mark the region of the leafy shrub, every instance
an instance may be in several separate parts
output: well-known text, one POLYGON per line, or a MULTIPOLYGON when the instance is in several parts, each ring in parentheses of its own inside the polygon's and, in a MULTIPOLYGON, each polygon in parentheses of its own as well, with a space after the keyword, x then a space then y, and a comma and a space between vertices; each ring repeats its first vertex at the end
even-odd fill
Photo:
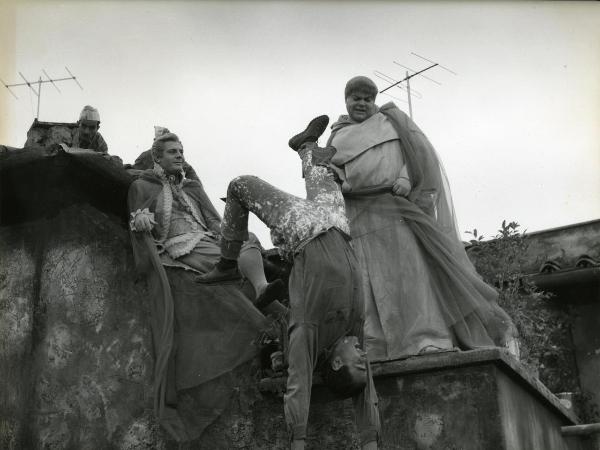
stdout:
POLYGON ((475 229, 469 232, 473 237, 469 243, 468 254, 479 273, 486 282, 496 287, 499 292, 499 304, 512 318, 518 330, 521 355, 521 361, 526 368, 536 376, 553 392, 578 392, 577 376, 570 331, 571 322, 568 310, 552 301, 551 294, 539 290, 523 270, 529 245, 525 235, 520 232, 518 223, 503 221, 501 227, 492 240, 485 240, 475 229))

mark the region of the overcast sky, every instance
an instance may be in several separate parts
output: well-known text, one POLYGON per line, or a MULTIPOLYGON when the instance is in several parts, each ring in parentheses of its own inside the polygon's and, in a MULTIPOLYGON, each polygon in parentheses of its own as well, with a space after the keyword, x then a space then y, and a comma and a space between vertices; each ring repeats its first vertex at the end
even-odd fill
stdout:
MULTIPOLYGON (((529 232, 600 218, 600 4, 596 2, 307 2, 21 2, 0 2, 0 78, 9 84, 21 81, 17 71, 34 80, 45 70, 55 78, 66 76, 65 65, 77 76, 84 90, 71 81, 60 83, 61 94, 48 84, 43 86, 40 121, 76 121, 83 105, 90 104, 100 109, 102 131, 111 152, 129 163, 151 145, 154 125, 166 126, 181 137, 187 158, 199 174, 208 193, 220 211, 228 181, 239 174, 255 174, 293 194, 305 196, 297 156, 287 146, 287 140, 316 115, 327 114, 334 120, 345 112, 343 89, 348 78, 359 74, 371 76, 381 89, 388 84, 374 76, 375 69, 399 80, 405 72, 395 61, 417 70, 429 65, 410 53, 414 52, 456 71, 457 76, 436 67, 425 74, 442 84, 418 77, 412 79, 412 88, 422 96, 413 100, 413 118, 433 143, 443 161, 450 180, 460 230, 476 228, 491 237, 503 219, 516 220, 529 232)), ((3 87, 0 92, 0 144, 22 147, 35 113, 37 99, 25 87, 16 88, 17 100, 3 87)), ((396 100, 382 93, 376 100, 379 105, 392 101, 408 112, 404 90, 393 89, 396 100)), ((251 226, 270 248, 267 230, 254 221, 251 226)))

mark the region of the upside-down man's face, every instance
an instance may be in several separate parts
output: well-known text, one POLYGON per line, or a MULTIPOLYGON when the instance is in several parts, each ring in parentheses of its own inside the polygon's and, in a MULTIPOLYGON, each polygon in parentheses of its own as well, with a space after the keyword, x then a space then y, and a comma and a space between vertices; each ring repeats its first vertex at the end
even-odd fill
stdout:
POLYGON ((347 366, 352 377, 357 384, 360 383, 365 384, 367 381, 367 364, 368 364, 366 352, 361 347, 358 338, 355 336, 347 336, 338 342, 333 351, 332 360, 332 369, 337 370, 344 366, 347 366))

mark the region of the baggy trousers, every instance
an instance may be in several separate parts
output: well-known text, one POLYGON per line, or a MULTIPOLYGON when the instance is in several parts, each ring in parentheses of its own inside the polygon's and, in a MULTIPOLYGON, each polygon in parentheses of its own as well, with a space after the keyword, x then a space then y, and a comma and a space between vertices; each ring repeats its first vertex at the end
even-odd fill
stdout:
POLYGON ((283 191, 257 177, 248 175, 235 178, 229 185, 224 217, 221 226, 221 234, 225 241, 221 248, 221 256, 230 259, 237 259, 241 242, 248 239, 248 220, 249 212, 253 213, 270 228, 273 242, 283 250, 290 261, 293 259, 293 253, 301 243, 334 226, 349 234, 345 213, 344 200, 339 188, 333 177, 325 167, 312 165, 312 153, 309 147, 299 152, 302 158, 307 198, 303 199, 283 191))

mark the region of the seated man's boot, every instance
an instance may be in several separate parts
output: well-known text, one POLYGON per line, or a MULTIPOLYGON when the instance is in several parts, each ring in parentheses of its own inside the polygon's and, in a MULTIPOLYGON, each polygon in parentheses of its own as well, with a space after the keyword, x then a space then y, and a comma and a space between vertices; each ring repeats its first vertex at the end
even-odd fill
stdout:
POLYGON ((263 292, 260 293, 256 299, 255 304, 256 308, 262 311, 266 307, 276 300, 283 300, 286 294, 285 289, 285 284, 281 279, 277 279, 267 285, 263 292))
POLYGON ((203 284, 217 283, 221 282, 237 280, 241 278, 241 275, 238 269, 237 260, 232 260, 221 257, 210 272, 196 277, 195 282, 203 284))
POLYGON ((329 122, 329 117, 326 115, 322 115, 317 117, 310 121, 305 130, 294 136, 289 140, 288 144, 293 150, 298 151, 303 143, 316 142, 318 139, 325 131, 329 122))

